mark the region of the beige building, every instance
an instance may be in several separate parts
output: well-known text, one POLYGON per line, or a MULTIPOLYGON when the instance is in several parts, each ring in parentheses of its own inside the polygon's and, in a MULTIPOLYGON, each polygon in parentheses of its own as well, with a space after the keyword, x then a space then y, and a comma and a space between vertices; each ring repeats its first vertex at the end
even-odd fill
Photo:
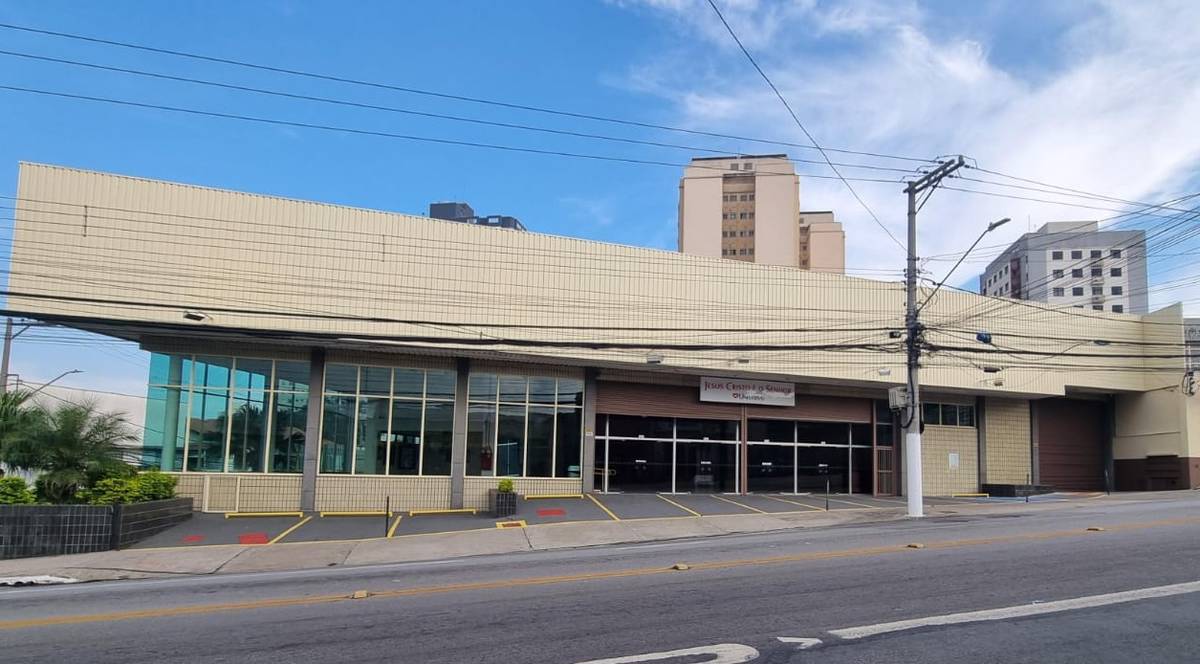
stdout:
MULTIPOLYGON (((554 236, 499 230, 412 216, 34 164, 21 164, 7 306, 12 313, 137 342, 153 355, 147 383, 144 462, 180 476, 180 491, 207 512, 483 508, 499 477, 512 477, 518 493, 657 492, 805 493, 830 482, 835 492, 896 496, 903 486, 899 424, 887 405, 887 390, 903 382, 904 289, 900 284, 554 236)), ((922 360, 923 478, 929 494, 1002 491, 1029 484, 1076 490, 1200 487, 1200 407, 1184 371, 1184 323, 1179 305, 1141 316, 1071 309, 958 292, 941 292, 922 311, 927 347, 922 360), (972 341, 979 329, 992 334, 991 346, 972 341)))
POLYGON ((799 203, 799 177, 786 154, 730 157, 694 158, 680 182, 679 223, 679 250, 686 254, 725 258, 762 264, 795 267, 833 273, 844 273, 844 231, 831 212, 802 212, 799 203))

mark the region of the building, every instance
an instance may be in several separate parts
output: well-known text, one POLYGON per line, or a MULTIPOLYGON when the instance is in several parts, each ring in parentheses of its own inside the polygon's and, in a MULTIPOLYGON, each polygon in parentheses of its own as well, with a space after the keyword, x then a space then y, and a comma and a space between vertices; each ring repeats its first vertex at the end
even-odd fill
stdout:
MULTIPOLYGON (((809 491, 830 480, 834 491, 894 496, 904 490, 898 423, 887 405, 887 391, 903 381, 904 355, 892 333, 903 328, 904 290, 876 281, 539 234, 493 232, 473 225, 34 164, 21 164, 7 306, 16 314, 136 342, 153 355, 147 383, 145 456, 179 477, 179 491, 206 511, 348 510, 482 508, 500 476, 511 477, 520 494, 635 491, 764 493, 809 491)), ((1184 359, 1152 349, 1184 345, 1182 309, 1175 305, 1143 317, 990 300, 974 294, 944 291, 925 308, 927 353, 922 360, 923 480, 928 494, 947 495, 1032 483, 1070 490, 1200 487, 1200 405, 1182 386, 1184 359), (994 346, 965 341, 961 329, 989 331, 994 346)))
POLYGON ((429 218, 473 224, 480 226, 503 228, 522 231, 528 230, 519 220, 511 216, 499 215, 477 216, 469 204, 461 202, 436 202, 429 205, 429 218))
POLYGON ((980 279, 980 292, 986 295, 1044 302, 1054 306, 1081 308, 1118 313, 1147 314, 1148 298, 1145 235, 1143 230, 1121 231, 1100 230, 1097 222, 1051 222, 1043 225, 1037 232, 1024 234, 989 264, 980 279))
POLYGON ((679 221, 679 250, 685 254, 725 258, 763 264, 794 267, 844 274, 844 232, 831 212, 800 212, 799 177, 786 154, 727 157, 693 158, 680 182, 679 221))

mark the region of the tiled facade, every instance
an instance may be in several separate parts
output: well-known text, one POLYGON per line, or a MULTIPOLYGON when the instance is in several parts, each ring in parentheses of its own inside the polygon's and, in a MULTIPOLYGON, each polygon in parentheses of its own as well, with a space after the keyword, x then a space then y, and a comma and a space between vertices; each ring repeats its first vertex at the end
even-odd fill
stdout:
POLYGON ((985 422, 985 472, 984 483, 997 484, 1028 484, 1031 480, 1031 427, 1029 402, 1025 400, 994 398, 988 398, 985 402, 984 414, 985 422))
POLYGON ((922 460, 923 490, 926 495, 945 496, 961 493, 974 493, 979 491, 977 429, 973 427, 927 426, 922 437, 922 460))

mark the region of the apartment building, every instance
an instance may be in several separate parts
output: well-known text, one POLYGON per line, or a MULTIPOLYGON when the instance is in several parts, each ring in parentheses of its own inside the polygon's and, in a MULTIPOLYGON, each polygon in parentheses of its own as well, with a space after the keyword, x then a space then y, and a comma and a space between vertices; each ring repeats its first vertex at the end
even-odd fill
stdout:
POLYGON ((844 232, 831 211, 805 212, 800 211, 799 178, 786 154, 694 158, 680 181, 679 225, 679 249, 682 253, 844 274, 844 232))
POLYGON ((1035 232, 1023 235, 989 264, 980 279, 980 294, 1043 302, 1056 306, 1081 308, 1116 313, 1146 314, 1148 309, 1145 233, 1141 230, 1119 231, 1101 230, 1097 222, 1053 222, 1045 224, 1035 232))

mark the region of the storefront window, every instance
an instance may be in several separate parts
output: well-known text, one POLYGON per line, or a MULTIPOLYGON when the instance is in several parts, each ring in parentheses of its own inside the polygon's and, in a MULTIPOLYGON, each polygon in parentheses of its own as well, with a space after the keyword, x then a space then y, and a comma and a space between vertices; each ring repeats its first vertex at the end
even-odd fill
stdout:
POLYGON ((597 421, 598 432, 596 446, 597 488, 607 491, 701 492, 710 493, 738 491, 739 447, 738 421, 679 418, 667 418, 615 415, 598 415, 597 421))
POLYGON ((476 373, 469 377, 469 395, 466 472, 467 476, 580 477, 582 380, 546 377, 503 375, 476 373))
POLYGON ((364 475, 449 475, 450 468, 455 371, 350 365, 330 363, 326 367, 325 411, 322 424, 330 428, 322 433, 321 473, 350 473, 364 475))
POLYGON ((761 420, 750 419, 748 423, 748 489, 752 492, 824 492, 827 481, 830 491, 837 493, 870 493, 873 489, 872 475, 873 433, 870 423, 761 420))

